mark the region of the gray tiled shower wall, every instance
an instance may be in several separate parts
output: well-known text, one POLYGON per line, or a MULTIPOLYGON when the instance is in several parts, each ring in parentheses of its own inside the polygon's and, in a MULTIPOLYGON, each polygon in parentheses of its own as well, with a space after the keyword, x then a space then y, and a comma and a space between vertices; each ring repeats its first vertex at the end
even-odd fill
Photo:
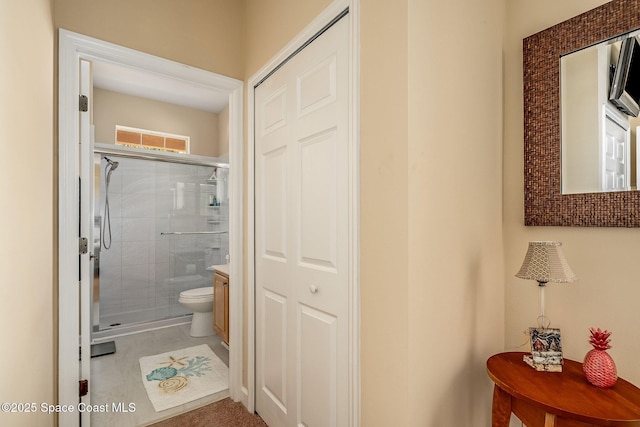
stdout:
MULTIPOLYGON (((164 235, 160 233, 176 232, 228 231, 227 169, 217 168, 218 182, 209 181, 214 168, 210 166, 198 166, 109 156, 120 164, 112 173, 109 188, 109 200, 112 242, 110 249, 101 248, 99 258, 100 283, 99 287, 100 329, 116 323, 125 324, 134 322, 158 320, 183 315, 188 313, 178 302, 178 296, 183 290, 212 285, 212 273, 206 270, 207 266, 225 263, 229 245, 228 234, 207 234, 164 235), (215 196, 215 206, 210 205, 215 196)), ((105 189, 104 160, 96 174, 96 182, 101 184, 96 196, 95 215, 104 223, 105 189)))

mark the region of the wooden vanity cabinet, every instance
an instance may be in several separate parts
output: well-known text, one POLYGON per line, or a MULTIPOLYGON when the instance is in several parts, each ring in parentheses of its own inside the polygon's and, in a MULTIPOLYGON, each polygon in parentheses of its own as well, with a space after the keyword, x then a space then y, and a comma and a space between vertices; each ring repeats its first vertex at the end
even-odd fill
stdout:
POLYGON ((214 276, 213 293, 214 291, 214 306, 213 327, 216 333, 221 337, 224 342, 228 345, 229 341, 229 279, 227 275, 219 271, 215 271, 214 276))

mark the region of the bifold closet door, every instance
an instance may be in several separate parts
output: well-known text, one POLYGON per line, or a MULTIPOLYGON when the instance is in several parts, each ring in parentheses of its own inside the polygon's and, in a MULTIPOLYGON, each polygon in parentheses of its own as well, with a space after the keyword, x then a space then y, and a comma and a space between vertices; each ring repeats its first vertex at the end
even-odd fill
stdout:
POLYGON ((266 79, 255 91, 255 191, 256 373, 256 410, 270 426, 342 426, 348 423, 348 211, 349 119, 348 115, 349 65, 348 53, 349 29, 348 19, 343 17, 266 79))

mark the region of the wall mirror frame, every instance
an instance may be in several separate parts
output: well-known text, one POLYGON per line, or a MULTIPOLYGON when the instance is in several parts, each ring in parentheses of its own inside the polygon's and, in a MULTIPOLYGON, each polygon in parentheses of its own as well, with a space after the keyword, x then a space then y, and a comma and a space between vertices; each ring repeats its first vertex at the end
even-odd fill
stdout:
POLYGON ((634 30, 640 27, 640 0, 614 0, 528 37, 523 40, 524 124, 524 218, 526 226, 636 227, 640 227, 640 191, 630 191, 582 194, 562 194, 561 181, 560 61, 561 56, 634 30))

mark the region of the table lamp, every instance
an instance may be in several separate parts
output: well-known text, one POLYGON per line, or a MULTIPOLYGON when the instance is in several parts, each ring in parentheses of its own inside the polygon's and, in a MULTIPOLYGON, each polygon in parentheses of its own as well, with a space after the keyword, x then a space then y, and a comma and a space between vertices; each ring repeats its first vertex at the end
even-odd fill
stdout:
POLYGON ((562 366, 562 350, 560 340, 560 330, 548 328, 548 324, 545 325, 545 287, 548 282, 565 283, 575 281, 576 277, 567 263, 561 248, 562 243, 551 241, 531 241, 522 265, 516 277, 538 281, 540 300, 540 313, 538 328, 530 328, 532 351, 531 356, 525 356, 524 361, 537 370, 561 372, 562 366))
POLYGON ((546 241, 531 241, 529 246, 522 265, 516 277, 524 279, 537 280, 540 292, 540 307, 541 313, 540 318, 544 323, 545 315, 545 303, 544 290, 548 282, 559 283, 575 282, 576 277, 567 263, 561 248, 562 242, 546 241))

